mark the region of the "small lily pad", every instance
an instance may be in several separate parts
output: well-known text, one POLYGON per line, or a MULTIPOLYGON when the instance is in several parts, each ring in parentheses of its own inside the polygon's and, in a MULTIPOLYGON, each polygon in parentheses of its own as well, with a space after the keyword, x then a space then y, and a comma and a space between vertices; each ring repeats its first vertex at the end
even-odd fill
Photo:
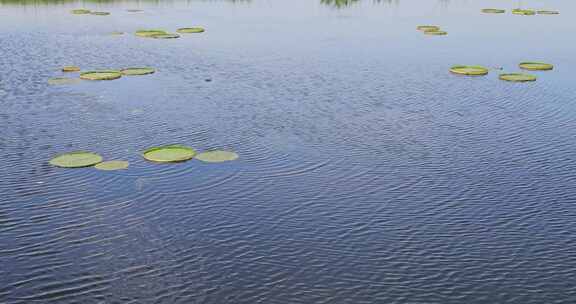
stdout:
POLYGON ((447 33, 446 31, 436 30, 426 30, 425 29, 424 34, 429 35, 433 35, 440 36, 447 35, 447 33))
POLYGON ((49 161, 50 164, 58 167, 69 168, 76 168, 87 167, 92 166, 99 163, 103 160, 101 156, 97 154, 89 152, 83 151, 77 151, 59 155, 55 157, 49 161))
POLYGON ((504 13, 507 11, 503 9, 486 8, 488 9, 482 9, 482 12, 485 13, 490 13, 497 14, 504 13))
POLYGON ((91 15, 95 15, 102 16, 110 15, 110 13, 108 12, 90 12, 91 15))
POLYGON ((116 36, 123 35, 124 35, 124 32, 118 31, 115 31, 111 32, 108 34, 116 36))
POLYGON ((419 25, 421 26, 417 26, 417 30, 423 31, 434 30, 440 30, 440 28, 439 26, 427 25, 419 25))
POLYGON ((166 31, 162 30, 152 29, 154 30, 139 30, 135 32, 135 35, 140 37, 144 37, 148 38, 153 36, 156 35, 161 35, 168 34, 166 31))
POLYGON ((188 28, 181 28, 176 31, 179 33, 201 33, 205 31, 205 29, 201 27, 192 27, 188 28))
POLYGON ((157 39, 171 39, 180 38, 180 35, 176 34, 168 33, 164 33, 166 34, 156 34, 149 37, 151 37, 157 39))
POLYGON ((507 81, 518 82, 523 82, 536 81, 537 77, 533 75, 528 74, 516 73, 510 73, 506 74, 500 74, 499 79, 507 81))
POLYGON ((480 76, 488 74, 489 70, 486 68, 482 66, 473 66, 457 65, 450 68, 450 72, 457 74, 463 75, 476 76, 480 76))
POLYGON ((519 64, 519 67, 526 70, 538 70, 542 71, 547 70, 551 70, 555 67, 551 64, 539 62, 523 62, 519 64))
POLYGON ((560 13, 557 11, 544 10, 540 10, 536 12, 539 14, 548 15, 556 15, 560 13))
POLYGON ((48 80, 48 84, 53 85, 67 85, 76 84, 80 82, 80 79, 76 78, 69 78, 59 77, 57 78, 52 78, 48 80))
POLYGON ((122 73, 120 71, 110 70, 104 70, 100 71, 93 71, 85 72, 80 74, 80 78, 86 80, 112 80, 117 79, 122 77, 122 73))
POLYGON ((62 68, 62 72, 76 72, 80 71, 80 67, 76 66, 65 66, 62 68))
POLYGON ((72 14, 90 14, 91 12, 90 10, 82 9, 76 9, 71 11, 72 14))
POLYGON ((215 151, 209 151, 198 154, 195 158, 201 161, 211 163, 216 163, 236 160, 236 159, 240 158, 238 154, 234 152, 218 150, 213 150, 215 151))
POLYGON ((525 9, 513 9, 512 12, 513 14, 522 15, 534 15, 537 13, 533 10, 525 9))
POLYGON ((123 75, 131 76, 136 75, 145 75, 154 73, 156 71, 152 68, 144 67, 137 67, 135 68, 127 68, 120 71, 123 75))
POLYGON ((164 146, 150 148, 143 152, 143 157, 149 161, 160 162, 181 162, 186 161, 192 159, 196 155, 196 151, 190 147, 179 145, 170 145, 164 146))
POLYGON ((99 170, 109 171, 126 169, 129 167, 129 163, 130 162, 126 161, 112 160, 114 161, 107 161, 99 163, 95 165, 95 168, 99 170))

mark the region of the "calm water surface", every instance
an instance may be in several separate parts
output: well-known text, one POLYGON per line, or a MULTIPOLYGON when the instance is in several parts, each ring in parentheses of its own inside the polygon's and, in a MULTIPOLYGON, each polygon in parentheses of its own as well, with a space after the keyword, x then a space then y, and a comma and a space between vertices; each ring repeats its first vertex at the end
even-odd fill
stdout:
POLYGON ((313 0, 256 0, 252 1, 221 1, 29 2, 0 1, 0 303, 280 303, 535 304, 576 303, 576 87, 573 80, 576 67, 576 3, 564 0, 522 1, 524 7, 561 10, 558 16, 485 15, 478 12, 483 7, 515 8, 518 1, 410 0, 340 2, 313 0), (173 143, 187 144, 200 150, 229 148, 241 154, 238 161, 211 165, 195 161, 174 165, 152 164, 138 156, 146 147, 173 143), (447 72, 452 64, 479 64, 515 72, 520 61, 554 62, 554 72, 535 72, 538 82, 518 84, 499 81, 497 69, 481 78, 458 77, 447 72), (63 76, 60 67, 73 64, 86 70, 149 66, 157 68, 155 75, 50 87, 46 79, 63 76), (126 171, 104 172, 90 168, 69 170, 52 167, 46 162, 56 154, 73 150, 89 150, 101 153, 107 159, 128 159, 132 166, 126 171), (172 40, 141 39, 131 34, 140 28, 175 28, 204 25, 208 32, 172 40), (444 37, 425 36, 414 29, 419 24, 439 24, 450 34, 444 37), (74 8, 110 11, 110 16, 70 15, 74 8), (111 31, 128 32, 123 36, 110 36, 111 31), (144 9, 139 14, 125 11, 135 8, 144 9))

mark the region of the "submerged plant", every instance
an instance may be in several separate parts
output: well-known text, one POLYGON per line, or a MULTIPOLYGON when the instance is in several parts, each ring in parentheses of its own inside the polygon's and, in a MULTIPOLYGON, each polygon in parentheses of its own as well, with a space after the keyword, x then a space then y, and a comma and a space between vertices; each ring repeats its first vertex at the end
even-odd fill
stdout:
POLYGON ((79 82, 80 82, 80 80, 76 78, 70 78, 59 77, 55 78, 52 78, 48 80, 48 84, 53 85, 66 85, 75 84, 79 82))
POLYGON ((201 161, 211 163, 217 163, 221 162, 232 161, 238 159, 239 157, 237 153, 229 151, 215 150, 213 151, 209 151, 198 154, 195 158, 201 161))

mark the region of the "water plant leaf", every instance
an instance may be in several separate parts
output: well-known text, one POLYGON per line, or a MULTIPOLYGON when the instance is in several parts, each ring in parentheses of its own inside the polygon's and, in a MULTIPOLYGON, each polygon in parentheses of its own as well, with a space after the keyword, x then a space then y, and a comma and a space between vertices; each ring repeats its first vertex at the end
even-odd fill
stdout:
POLYGON ((455 65, 450 68, 450 72, 457 74, 463 75, 476 76, 480 76, 488 74, 489 70, 486 68, 482 66, 478 66, 474 65, 470 66, 460 65, 455 65))
POLYGON ((97 154, 91 152, 83 151, 77 151, 58 155, 48 162, 54 166, 66 168, 76 168, 87 167, 92 166, 99 163, 103 160, 101 156, 97 154))
POLYGON ((76 72, 80 71, 80 67, 76 66, 65 66, 62 68, 62 72, 76 72))
POLYGON ((66 85, 75 84, 80 82, 80 79, 74 78, 64 78, 58 77, 56 78, 52 78, 48 80, 48 84, 53 85, 66 85))
POLYGON ((541 10, 537 11, 538 14, 549 15, 556 15, 560 13, 557 11, 541 10))
POLYGON ((513 9, 512 12, 513 14, 522 15, 534 15, 537 13, 533 10, 525 9, 513 9))
POLYGON ((440 28, 439 26, 427 25, 419 25, 421 26, 417 26, 417 30, 423 31, 434 30, 440 30, 440 28))
POLYGON ((111 32, 108 34, 116 36, 121 35, 125 34, 123 33, 125 32, 118 31, 115 31, 111 32))
POLYGON ((122 77, 122 73, 120 71, 112 70, 102 70, 100 71, 91 71, 85 72, 80 74, 80 78, 86 80, 113 80, 122 77))
POLYGON ((201 33, 205 31, 205 29, 201 27, 192 27, 188 28, 180 28, 176 31, 179 33, 201 33))
POLYGON ((127 169, 129 166, 129 162, 127 161, 114 160, 112 161, 106 161, 99 163, 95 165, 95 168, 99 170, 109 171, 127 169))
POLYGON ((528 74, 516 73, 509 73, 505 74, 500 74, 499 79, 507 81, 518 82, 523 82, 536 81, 537 77, 533 75, 528 74))
POLYGON ((167 32, 163 30, 153 29, 151 30, 139 30, 135 32, 135 35, 140 37, 144 37, 148 38, 153 36, 156 35, 168 34, 167 32))
POLYGON ((146 67, 134 67, 132 68, 127 68, 120 71, 123 75, 133 76, 134 75, 144 75, 151 74, 155 72, 155 69, 146 67))
POLYGON ((199 153, 195 158, 201 161, 211 163, 217 163, 222 162, 231 161, 235 160, 239 158, 239 156, 236 152, 217 150, 213 150, 215 151, 210 151, 199 153))
POLYGON ((108 12, 90 12, 91 15, 103 16, 110 15, 110 13, 108 12))
POLYGON ((424 34, 428 35, 432 35, 439 36, 447 35, 447 33, 446 31, 436 30, 426 30, 425 29, 424 34))
POLYGON ((125 11, 130 12, 141 12, 144 10, 138 9, 128 9, 125 11))
POLYGON ((504 13, 507 11, 503 9, 486 8, 488 9, 482 9, 481 11, 484 13, 490 13, 497 14, 504 13))
POLYGON ((180 35, 171 33, 165 33, 163 34, 155 34, 149 37, 151 37, 157 39, 171 39, 180 38, 180 35))
POLYGON ((519 64, 519 67, 526 70, 538 70, 542 71, 547 70, 551 70, 555 67, 551 64, 539 62, 523 62, 519 64))
POLYGON ((142 156, 147 160, 157 162, 181 162, 189 160, 193 158, 196 154, 196 152, 193 148, 181 145, 168 145, 166 146, 152 147, 143 152, 142 156))
POLYGON ((91 12, 90 10, 84 9, 75 9, 70 12, 73 14, 90 14, 91 12))

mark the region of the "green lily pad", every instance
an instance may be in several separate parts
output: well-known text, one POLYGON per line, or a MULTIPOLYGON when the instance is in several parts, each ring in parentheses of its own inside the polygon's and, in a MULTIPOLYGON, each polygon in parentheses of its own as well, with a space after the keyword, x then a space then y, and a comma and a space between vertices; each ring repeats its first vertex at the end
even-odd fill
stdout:
POLYGON ((239 156, 236 152, 217 150, 213 150, 215 151, 210 151, 199 153, 195 158, 201 161, 211 163, 217 163, 222 162, 231 161, 235 160, 239 158, 239 156))
POLYGON ((161 35, 168 34, 166 31, 162 30, 152 29, 154 30, 139 30, 135 32, 135 34, 136 36, 148 38, 153 36, 156 35, 161 35))
POLYGON ((126 161, 112 160, 114 161, 107 161, 99 163, 95 165, 95 168, 99 170, 109 171, 126 169, 129 167, 129 163, 130 162, 126 161))
POLYGON ((500 74, 499 79, 507 81, 518 82, 523 82, 536 81, 537 77, 533 75, 518 73, 510 73, 506 74, 500 74))
POLYGON ((429 35, 435 35, 440 36, 447 35, 447 33, 446 31, 436 30, 426 30, 425 29, 424 34, 429 35))
POLYGON ((80 82, 80 79, 76 78, 63 78, 57 77, 59 78, 52 78, 48 80, 48 84, 53 85, 68 85, 75 84, 80 82))
POLYGON ((486 8, 488 9, 482 9, 482 12, 485 13, 492 13, 497 14, 504 13, 507 11, 503 9, 486 8))
POLYGON ((188 28, 180 28, 176 31, 179 33, 201 33, 205 31, 205 29, 201 27, 192 27, 188 28))
POLYGON ((124 32, 118 31, 115 31, 111 32, 108 34, 116 36, 123 35, 124 35, 124 32))
POLYGON ((72 14, 90 14, 91 12, 90 10, 82 9, 76 9, 71 11, 72 14))
POLYGON ((154 73, 156 71, 152 68, 144 67, 137 67, 135 68, 127 68, 120 71, 123 75, 133 76, 134 75, 145 75, 154 73))
POLYGON ((151 37, 157 39, 171 39, 180 38, 180 35, 176 34, 168 33, 164 33, 166 34, 156 34, 149 37, 151 37))
POLYGON ((549 15, 556 15, 560 13, 557 11, 541 10, 537 11, 538 14, 549 15))
POLYGON ((547 70, 551 70, 555 67, 551 64, 539 62, 523 62, 519 64, 519 67, 526 70, 538 70, 542 71, 547 70))
POLYGON ((440 30, 440 28, 439 26, 427 25, 419 25, 421 26, 417 26, 417 30, 424 31, 433 30, 431 31, 437 30, 435 31, 440 30))
POLYGON ((150 148, 143 152, 143 157, 149 161, 160 162, 181 162, 186 161, 192 159, 196 155, 196 151, 190 147, 179 145, 170 145, 164 146, 150 148))
POLYGON ((537 13, 533 10, 525 9, 513 9, 512 12, 513 14, 522 15, 534 15, 537 13))
POLYGON ((76 72, 80 71, 80 67, 76 66, 65 66, 62 68, 62 72, 76 72))
POLYGON ((144 10, 138 9, 128 9, 125 11, 130 12, 141 12, 144 10))
POLYGON ((74 168, 87 167, 92 166, 99 163, 103 160, 101 156, 97 154, 89 152, 83 151, 77 151, 59 155, 55 157, 49 161, 50 164, 58 167, 69 168, 74 168))
POLYGON ((108 12, 90 12, 91 15, 95 15, 102 16, 110 15, 110 13, 108 12))
POLYGON ((482 66, 473 66, 457 65, 450 68, 450 72, 457 74, 463 75, 476 76, 480 76, 488 74, 489 70, 486 68, 482 66))
POLYGON ((93 71, 85 72, 80 74, 80 78, 86 80, 112 80, 117 79, 122 77, 122 73, 120 71, 112 70, 104 70, 100 71, 93 71))

